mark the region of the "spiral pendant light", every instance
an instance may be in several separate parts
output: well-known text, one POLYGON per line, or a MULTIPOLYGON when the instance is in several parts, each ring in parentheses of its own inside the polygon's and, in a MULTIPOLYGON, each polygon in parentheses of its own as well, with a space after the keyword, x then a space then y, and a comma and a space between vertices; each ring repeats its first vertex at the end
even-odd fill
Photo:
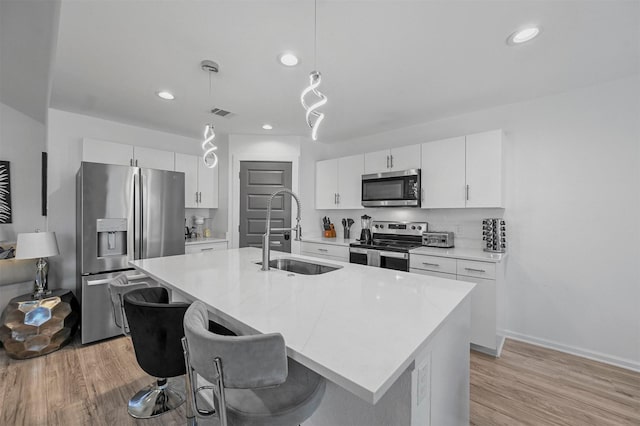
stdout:
MULTIPOLYGON (((307 124, 312 131, 311 136, 314 141, 317 140, 318 129, 325 117, 324 113, 317 110, 327 103, 327 97, 318 89, 321 83, 321 73, 314 69, 309 76, 309 85, 302 92, 300 98, 301 103, 306 112, 305 116, 305 120, 307 124), (314 95, 317 99, 315 103, 307 104, 305 97, 310 93, 314 95)), ((317 68, 317 0, 314 0, 314 68, 317 68)))
MULTIPOLYGON (((218 158, 216 153, 217 147, 213 143, 215 136, 214 128, 213 124, 207 124, 204 131, 202 144, 204 165, 209 168, 215 168, 218 162, 218 158)), ((211 73, 217 73, 219 69, 219 65, 213 61, 207 60, 203 60, 201 63, 201 68, 205 71, 209 72, 209 98, 211 95, 211 73)))

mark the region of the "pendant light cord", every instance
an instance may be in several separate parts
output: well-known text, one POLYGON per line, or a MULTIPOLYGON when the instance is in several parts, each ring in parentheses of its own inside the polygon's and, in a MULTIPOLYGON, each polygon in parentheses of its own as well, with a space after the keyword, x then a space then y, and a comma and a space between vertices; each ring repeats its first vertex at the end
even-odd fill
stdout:
POLYGON ((314 69, 318 70, 317 69, 317 0, 314 0, 314 69))

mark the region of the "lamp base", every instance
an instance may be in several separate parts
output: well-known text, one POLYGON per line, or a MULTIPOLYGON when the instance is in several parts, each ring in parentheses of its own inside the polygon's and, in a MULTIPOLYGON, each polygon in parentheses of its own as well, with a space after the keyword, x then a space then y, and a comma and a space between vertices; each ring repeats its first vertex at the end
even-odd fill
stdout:
POLYGON ((35 299, 40 299, 51 293, 48 289, 48 272, 49 268, 47 260, 44 258, 39 258, 36 264, 36 273, 34 290, 33 297, 35 299))

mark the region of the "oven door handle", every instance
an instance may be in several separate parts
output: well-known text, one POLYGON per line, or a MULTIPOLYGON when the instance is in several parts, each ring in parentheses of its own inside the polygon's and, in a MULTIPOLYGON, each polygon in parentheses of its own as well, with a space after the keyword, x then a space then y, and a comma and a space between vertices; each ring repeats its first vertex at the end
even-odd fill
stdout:
POLYGON ((363 254, 367 255, 367 249, 359 248, 350 248, 350 253, 363 254))
POLYGON ((409 255, 408 253, 394 252, 385 251, 381 251, 380 253, 380 257, 394 258, 397 259, 408 259, 409 255))

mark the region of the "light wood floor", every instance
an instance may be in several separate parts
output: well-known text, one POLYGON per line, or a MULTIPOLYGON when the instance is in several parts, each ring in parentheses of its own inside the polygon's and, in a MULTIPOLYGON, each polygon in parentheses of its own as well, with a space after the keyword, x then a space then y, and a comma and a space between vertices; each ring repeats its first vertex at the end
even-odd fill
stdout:
MULTIPOLYGON (((471 425, 640 425, 640 374, 585 359, 514 341, 508 340, 500 360, 474 352, 471 357, 471 425)), ((125 403, 135 392, 152 381, 138 366, 129 339, 117 338, 85 347, 75 342, 59 351, 46 356, 24 361, 11 360, 0 349, 0 425, 162 425, 184 425, 184 405, 177 411, 150 421, 137 421, 128 416, 125 403)))

